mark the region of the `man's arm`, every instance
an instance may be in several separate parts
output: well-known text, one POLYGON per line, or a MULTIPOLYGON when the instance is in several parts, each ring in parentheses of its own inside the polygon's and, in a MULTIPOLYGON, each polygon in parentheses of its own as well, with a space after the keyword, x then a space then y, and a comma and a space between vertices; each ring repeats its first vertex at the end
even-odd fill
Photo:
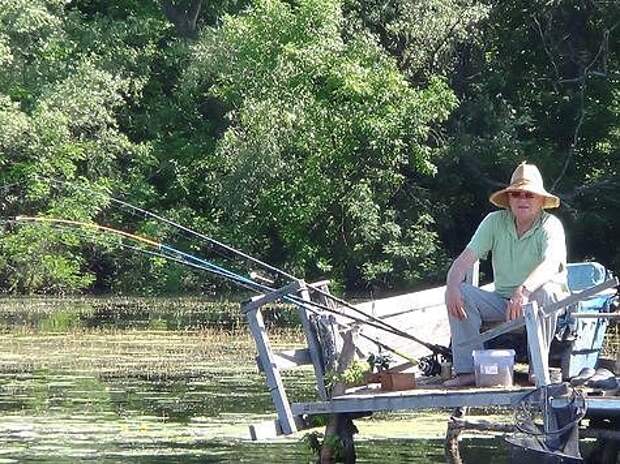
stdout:
POLYGON ((461 320, 466 318, 467 316, 463 307, 463 301, 460 286, 464 280, 468 271, 478 259, 474 251, 469 248, 466 248, 456 259, 452 264, 447 275, 447 285, 445 297, 445 302, 449 315, 461 320))
POLYGON ((516 288, 507 305, 507 320, 512 320, 522 316, 522 306, 527 304, 532 293, 549 281, 550 277, 558 273, 560 268, 560 263, 553 259, 546 259, 537 266, 520 286, 516 288))
POLYGON ((518 318, 522 313, 522 306, 528 302, 531 294, 541 287, 553 277, 561 271, 566 262, 566 246, 564 230, 560 221, 556 219, 548 223, 546 238, 544 245, 543 258, 542 262, 532 271, 521 285, 514 292, 507 306, 507 320, 512 320, 518 318))

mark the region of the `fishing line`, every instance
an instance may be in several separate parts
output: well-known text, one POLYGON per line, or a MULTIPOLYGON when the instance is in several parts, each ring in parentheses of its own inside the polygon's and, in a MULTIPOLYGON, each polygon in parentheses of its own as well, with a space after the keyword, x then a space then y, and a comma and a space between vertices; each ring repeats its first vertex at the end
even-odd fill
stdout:
MULTIPOLYGON (((221 242, 166 218, 157 214, 116 198, 106 193, 106 197, 112 202, 129 209, 133 211, 137 211, 146 216, 151 217, 210 243, 218 246, 234 254, 265 268, 295 281, 300 280, 288 273, 221 242)), ((377 325, 369 323, 369 320, 379 324, 390 330, 386 330, 392 333, 409 339, 424 346, 433 352, 445 355, 451 353, 448 348, 438 345, 426 342, 397 328, 383 320, 365 312, 359 309, 342 299, 311 285, 308 285, 309 289, 328 299, 329 299, 367 318, 364 323, 377 328, 377 325)), ((74 185, 56 178, 45 177, 41 177, 41 179, 47 180, 58 185, 69 186, 91 192, 91 193, 102 194, 90 188, 79 185, 74 185)))
MULTIPOLYGON (((299 281, 296 277, 280 269, 266 263, 243 252, 221 242, 166 218, 157 214, 106 194, 108 199, 112 202, 134 211, 137 211, 146 216, 151 217, 222 248, 266 269, 277 273, 294 281, 299 281)), ((331 300, 365 317, 369 320, 382 325, 389 329, 393 333, 410 339, 424 346, 433 352, 445 355, 451 353, 448 348, 438 345, 426 342, 401 330, 382 319, 378 318, 359 309, 342 299, 311 285, 307 285, 311 290, 326 298, 331 300)), ((93 192, 93 189, 79 185, 73 185, 59 179, 46 177, 41 178, 62 185, 69 185, 73 187, 93 192)), ((372 326, 377 326, 374 324, 368 324, 372 326)))

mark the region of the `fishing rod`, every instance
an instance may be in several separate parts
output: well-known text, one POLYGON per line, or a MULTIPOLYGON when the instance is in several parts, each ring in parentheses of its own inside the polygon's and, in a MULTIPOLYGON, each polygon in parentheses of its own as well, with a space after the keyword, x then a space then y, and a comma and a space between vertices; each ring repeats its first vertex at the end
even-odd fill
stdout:
MULTIPOLYGON (((264 268, 294 281, 298 281, 299 279, 283 270, 268 264, 243 252, 210 237, 157 214, 124 201, 107 194, 108 199, 112 202, 134 211, 136 211, 148 217, 151 217, 210 243, 218 246, 232 253, 256 264, 264 268)), ((307 286, 314 292, 337 303, 342 306, 359 314, 368 320, 386 327, 393 333, 409 339, 425 347, 434 353, 441 354, 445 356, 451 356, 451 350, 446 347, 424 341, 408 333, 401 330, 384 320, 363 311, 343 299, 312 285, 307 286)), ((74 185, 56 178, 42 177, 42 179, 50 181, 58 185, 67 186, 84 190, 89 191, 94 193, 93 189, 79 185, 74 185)), ((376 327, 375 323, 370 325, 376 327)))
MULTIPOLYGON (((153 256, 159 257, 194 268, 206 271, 233 281, 238 285, 258 293, 272 292, 276 289, 255 282, 207 261, 176 249, 169 246, 141 236, 98 224, 52 218, 23 216, 19 216, 12 220, 3 220, 2 223, 17 222, 44 223, 57 226, 79 228, 84 227, 113 234, 154 248, 162 252, 149 250, 120 243, 121 247, 153 256), (173 252, 172 256, 168 253, 173 252)), ((290 294, 282 296, 284 300, 302 307, 316 315, 321 314, 317 309, 346 317, 358 323, 369 323, 365 321, 350 315, 342 314, 335 310, 319 303, 303 299, 290 294), (315 308, 309 307, 308 305, 315 306, 315 308)), ((416 359, 384 343, 360 333, 360 336, 416 364, 416 359)), ((374 324, 368 324, 379 329, 386 330, 374 324)))
MULTIPOLYGON (((203 270, 232 281, 245 288, 260 293, 266 293, 276 291, 271 287, 258 283, 212 263, 172 247, 138 235, 94 223, 43 217, 17 216, 12 222, 19 222, 42 223, 66 227, 85 228, 111 233, 120 237, 134 241, 151 247, 163 253, 159 253, 135 247, 130 247, 144 253, 162 257, 186 265, 203 270)), ((393 333, 392 330, 374 323, 336 310, 320 303, 308 300, 290 294, 283 296, 283 299, 317 314, 317 309, 345 317, 355 322, 364 324, 377 329, 393 333)), ((401 333, 394 333, 405 338, 414 337, 405 332, 399 331, 401 333)), ((410 360, 414 359, 397 351, 393 352, 398 355, 410 360)), ((438 352, 445 356, 451 356, 450 352, 438 352)), ((371 338, 363 336, 376 343, 383 344, 371 338)), ((386 349, 394 350, 385 345, 386 349)))
MULTIPOLYGON (((286 277, 294 281, 300 281, 296 277, 282 270, 268 264, 243 252, 221 242, 191 229, 157 214, 106 194, 107 198, 112 202, 129 209, 140 213, 148 217, 151 217, 210 243, 219 246, 228 251, 267 269, 286 277)), ((389 332, 411 340, 425 347, 434 353, 446 356, 450 356, 451 352, 449 348, 439 345, 423 341, 417 337, 401 330, 385 321, 357 308, 346 301, 316 287, 309 285, 308 286, 312 291, 345 307, 366 318, 364 322, 371 326, 375 327, 379 324, 387 328, 389 332)), ((70 184, 59 179, 47 177, 40 177, 40 178, 61 186, 76 188, 89 192, 100 194, 91 188, 79 185, 70 184)))

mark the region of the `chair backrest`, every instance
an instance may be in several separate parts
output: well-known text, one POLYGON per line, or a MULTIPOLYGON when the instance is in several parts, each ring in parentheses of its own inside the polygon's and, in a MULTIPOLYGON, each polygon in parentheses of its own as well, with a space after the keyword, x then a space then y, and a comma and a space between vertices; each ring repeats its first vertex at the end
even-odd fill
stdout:
POLYGON ((583 262, 581 263, 572 263, 568 264, 568 284, 572 293, 576 293, 601 283, 605 281, 608 273, 605 267, 596 262, 583 262))
MULTIPOLYGON (((568 264, 568 282, 571 293, 578 293, 586 289, 602 283, 606 280, 611 277, 611 273, 601 264, 594 262, 583 262, 581 263, 574 263, 568 264)), ((613 301, 617 294, 616 288, 610 288, 599 293, 579 303, 580 310, 593 310, 606 312, 610 310, 613 301)))

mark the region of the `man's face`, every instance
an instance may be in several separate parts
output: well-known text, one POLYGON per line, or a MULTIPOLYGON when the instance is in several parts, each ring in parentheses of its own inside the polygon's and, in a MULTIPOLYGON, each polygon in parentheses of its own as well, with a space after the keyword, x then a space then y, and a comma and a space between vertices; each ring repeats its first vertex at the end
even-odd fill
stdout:
POLYGON ((544 201, 544 197, 530 192, 520 191, 513 191, 508 193, 510 209, 519 222, 524 221, 532 220, 539 214, 542 209, 544 201))

